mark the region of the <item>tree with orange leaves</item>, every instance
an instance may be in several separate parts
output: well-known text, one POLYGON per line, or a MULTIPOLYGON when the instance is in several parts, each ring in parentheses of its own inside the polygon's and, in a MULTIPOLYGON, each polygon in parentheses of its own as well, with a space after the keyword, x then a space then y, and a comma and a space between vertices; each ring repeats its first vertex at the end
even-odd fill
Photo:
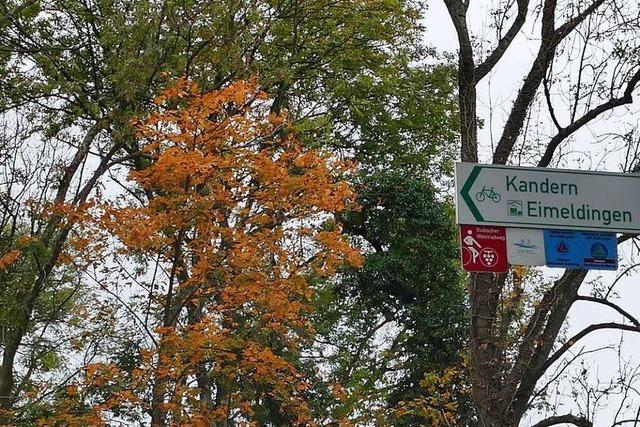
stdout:
POLYGON ((136 316, 149 335, 139 352, 137 365, 124 369, 113 362, 87 365, 83 382, 68 388, 66 407, 70 409, 44 421, 69 423, 100 419, 132 407, 150 414, 153 425, 208 425, 225 426, 234 423, 262 423, 269 420, 290 425, 308 425, 312 420, 304 396, 309 384, 294 363, 302 343, 313 334, 307 318, 314 279, 333 276, 341 265, 360 265, 360 255, 344 237, 332 214, 353 208, 354 192, 342 178, 353 166, 302 145, 287 124, 286 116, 269 114, 270 102, 253 81, 239 81, 220 90, 201 94, 197 85, 183 80, 156 99, 157 112, 136 124, 148 168, 128 174, 133 191, 146 196, 135 203, 125 197, 100 202, 87 212, 85 231, 92 241, 117 238, 118 254, 133 261, 155 259, 158 265, 147 264, 149 271, 161 271, 147 289, 133 295, 128 302, 132 312, 147 310, 152 314, 144 322, 136 316))

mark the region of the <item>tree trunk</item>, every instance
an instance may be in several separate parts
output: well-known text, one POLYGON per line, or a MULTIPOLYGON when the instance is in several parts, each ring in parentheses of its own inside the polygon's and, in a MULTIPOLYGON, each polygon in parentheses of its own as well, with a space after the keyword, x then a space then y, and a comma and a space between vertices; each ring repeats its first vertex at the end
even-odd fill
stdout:
POLYGON ((0 368, 0 425, 4 425, 9 424, 10 420, 9 413, 13 406, 13 400, 12 396, 14 383, 14 377, 13 366, 16 353, 21 340, 21 335, 15 336, 5 344, 5 348, 3 356, 2 365, 0 368))
POLYGON ((156 368, 154 372, 155 376, 152 388, 151 417, 152 419, 151 425, 154 427, 162 427, 166 425, 165 420, 165 412, 162 406, 164 403, 164 398, 167 385, 167 381, 161 371, 164 366, 162 359, 166 345, 165 339, 163 335, 158 346, 158 360, 156 368))

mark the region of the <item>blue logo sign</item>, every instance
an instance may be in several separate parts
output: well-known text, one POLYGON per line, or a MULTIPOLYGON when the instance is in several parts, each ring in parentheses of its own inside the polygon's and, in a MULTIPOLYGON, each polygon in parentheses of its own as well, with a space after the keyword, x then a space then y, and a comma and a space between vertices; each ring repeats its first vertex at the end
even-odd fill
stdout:
POLYGON ((580 250, 580 240, 579 232, 562 230, 544 230, 544 239, 546 259, 546 264, 551 267, 580 269, 582 266, 582 253, 580 250))
POLYGON ((615 233, 593 232, 583 232, 585 243, 589 248, 588 254, 584 260, 584 269, 594 269, 613 270, 617 269, 617 241, 615 233))
POLYGON ((544 237, 546 257, 546 264, 551 267, 585 269, 615 270, 617 266, 617 243, 615 233, 571 231, 563 230, 544 230, 544 237))

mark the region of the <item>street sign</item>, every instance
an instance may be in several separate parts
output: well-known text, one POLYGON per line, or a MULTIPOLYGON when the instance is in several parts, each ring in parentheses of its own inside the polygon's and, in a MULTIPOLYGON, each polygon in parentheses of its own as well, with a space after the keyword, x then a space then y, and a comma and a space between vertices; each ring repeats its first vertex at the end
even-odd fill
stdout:
POLYGON ((551 267, 583 269, 617 270, 617 242, 615 233, 591 232, 585 232, 566 230, 544 230, 544 240, 546 256, 546 264, 551 267))
POLYGON ((464 226, 461 226, 461 255, 463 267, 466 271, 475 272, 506 272, 508 268, 507 256, 506 235, 504 227, 464 226))
POLYGON ((535 266, 545 265, 545 258, 544 235, 543 230, 535 229, 507 228, 506 232, 507 246, 507 253, 508 263, 512 265, 537 265, 535 266))
POLYGON ((532 168, 466 163, 456 163, 456 210, 458 223, 467 225, 504 226, 545 229, 553 228, 634 233, 640 232, 640 175, 604 173, 541 168, 532 168))

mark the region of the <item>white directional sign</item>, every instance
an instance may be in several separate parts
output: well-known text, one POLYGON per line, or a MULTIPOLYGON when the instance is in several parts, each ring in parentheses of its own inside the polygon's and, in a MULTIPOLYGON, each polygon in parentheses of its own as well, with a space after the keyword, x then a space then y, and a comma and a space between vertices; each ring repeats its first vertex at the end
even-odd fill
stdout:
POLYGON ((465 163, 456 163, 456 211, 458 224, 504 226, 530 228, 548 228, 640 233, 640 175, 593 172, 540 168, 531 168, 465 163))

